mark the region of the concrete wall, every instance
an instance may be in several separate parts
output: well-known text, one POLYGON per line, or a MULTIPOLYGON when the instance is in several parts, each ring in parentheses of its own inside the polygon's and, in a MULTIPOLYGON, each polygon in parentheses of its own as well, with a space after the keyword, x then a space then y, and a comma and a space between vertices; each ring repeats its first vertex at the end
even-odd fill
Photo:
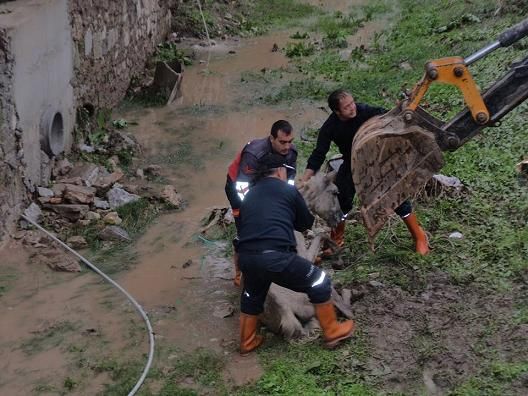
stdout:
POLYGON ((110 108, 118 104, 126 92, 132 77, 141 74, 148 59, 155 50, 156 45, 164 41, 170 29, 170 22, 169 0, 70 0, 70 13, 72 20, 72 35, 74 43, 74 54, 75 76, 74 82, 75 96, 79 106, 88 103, 97 108, 110 108))
POLYGON ((28 195, 37 185, 46 184, 49 179, 50 159, 41 149, 41 131, 43 116, 50 111, 61 113, 64 127, 63 145, 67 148, 71 141, 75 110, 72 86, 70 82, 73 78, 73 56, 71 34, 68 13, 67 0, 20 0, 1 4, 0 25, 3 55, 0 66, 3 70, 0 94, 2 101, 1 151, 0 180, 2 187, 0 206, 0 214, 7 214, 0 225, 0 239, 7 228, 12 227, 22 208, 28 202, 28 195))
POLYGON ((73 76, 73 53, 67 0, 34 1, 17 1, 19 5, 11 19, 14 23, 12 31, 12 46, 15 60, 13 84, 15 104, 19 119, 19 127, 22 131, 23 158, 26 166, 25 181, 28 186, 47 184, 49 179, 49 170, 40 166, 49 162, 49 158, 41 150, 40 140, 42 123, 47 122, 43 119, 49 112, 62 114, 64 131, 64 145, 67 149, 71 142, 75 110, 72 83, 73 76))

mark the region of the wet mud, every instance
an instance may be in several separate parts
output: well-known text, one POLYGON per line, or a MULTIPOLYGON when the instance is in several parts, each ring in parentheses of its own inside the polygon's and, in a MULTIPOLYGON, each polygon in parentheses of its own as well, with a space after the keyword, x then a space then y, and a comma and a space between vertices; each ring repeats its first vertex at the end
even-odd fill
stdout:
MULTIPOLYGON (((525 288, 519 286, 507 293, 492 296, 475 286, 457 285, 444 273, 438 272, 430 275, 426 281, 424 288, 418 291, 405 291, 400 288, 381 285, 371 286, 359 285, 356 294, 359 298, 353 305, 353 311, 371 348, 367 364, 358 366, 352 357, 348 362, 350 368, 369 381, 396 392, 417 394, 444 395, 473 376, 478 375, 482 367, 482 361, 492 354, 498 359, 505 359, 510 362, 523 362, 528 354, 528 327, 515 321, 515 304, 528 298, 525 288)), ((528 376, 524 375, 506 386, 507 394, 522 395, 528 392, 528 376)))

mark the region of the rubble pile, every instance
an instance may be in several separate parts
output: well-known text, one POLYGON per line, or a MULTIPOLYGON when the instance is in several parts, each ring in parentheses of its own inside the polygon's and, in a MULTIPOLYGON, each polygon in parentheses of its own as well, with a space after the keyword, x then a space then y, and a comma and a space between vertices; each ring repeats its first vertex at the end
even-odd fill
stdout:
MULTIPOLYGON (((113 154, 118 149, 131 149, 131 144, 138 145, 133 140, 116 138, 111 138, 114 150, 106 152, 109 158, 105 161, 105 166, 85 161, 71 162, 67 159, 57 160, 53 166, 50 185, 36 187, 34 200, 24 212, 27 217, 49 230, 74 249, 85 249, 94 238, 106 244, 131 241, 130 235, 122 225, 123 220, 117 211, 125 205, 144 199, 151 205, 158 205, 162 208, 171 209, 182 209, 185 203, 182 197, 172 185, 156 184, 150 180, 161 177, 162 169, 157 164, 136 168, 133 173, 129 167, 126 172, 121 169, 118 156, 113 154), (89 241, 84 235, 90 234, 89 241)), ((32 230, 18 232, 16 238, 21 240, 27 245, 40 250, 34 256, 42 256, 42 261, 55 270, 77 271, 81 269, 78 265, 74 265, 62 255, 52 251, 58 248, 46 238, 37 238, 32 230)), ((20 223, 22 228, 28 230, 30 225, 24 219, 20 223)), ((139 147, 132 147, 135 153, 139 151, 139 147)), ((95 147, 94 151, 101 151, 101 147, 95 147)))

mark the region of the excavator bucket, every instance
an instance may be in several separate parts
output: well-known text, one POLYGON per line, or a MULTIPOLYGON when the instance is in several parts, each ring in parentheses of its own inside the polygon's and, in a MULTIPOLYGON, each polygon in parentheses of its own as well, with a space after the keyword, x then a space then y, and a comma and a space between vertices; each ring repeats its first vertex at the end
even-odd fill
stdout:
POLYGON ((441 150, 436 141, 433 133, 415 124, 409 124, 404 121, 401 108, 397 107, 388 113, 368 120, 359 130, 354 138, 351 155, 353 180, 361 205, 360 211, 370 239, 372 240, 398 206, 422 188, 425 184, 443 165, 443 158, 441 150))

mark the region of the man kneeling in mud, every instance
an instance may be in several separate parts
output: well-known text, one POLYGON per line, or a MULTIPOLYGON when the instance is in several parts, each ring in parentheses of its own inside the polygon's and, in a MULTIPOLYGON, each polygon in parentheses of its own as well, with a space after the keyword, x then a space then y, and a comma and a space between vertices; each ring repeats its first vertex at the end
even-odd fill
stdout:
POLYGON ((284 156, 271 153, 264 156, 259 162, 255 184, 247 194, 240 208, 239 242, 238 247, 240 268, 244 277, 244 285, 241 296, 240 340, 240 353, 244 356, 262 344, 264 337, 257 335, 258 315, 262 313, 267 294, 272 282, 294 291, 306 293, 315 307, 316 316, 323 330, 326 346, 332 349, 341 341, 351 337, 355 326, 353 321, 338 322, 331 296, 331 281, 324 271, 316 267, 309 261, 296 254, 296 241, 294 235, 294 230, 302 232, 313 226, 314 218, 309 211, 304 200, 295 187, 287 183, 287 171, 288 165, 284 164, 284 156))

